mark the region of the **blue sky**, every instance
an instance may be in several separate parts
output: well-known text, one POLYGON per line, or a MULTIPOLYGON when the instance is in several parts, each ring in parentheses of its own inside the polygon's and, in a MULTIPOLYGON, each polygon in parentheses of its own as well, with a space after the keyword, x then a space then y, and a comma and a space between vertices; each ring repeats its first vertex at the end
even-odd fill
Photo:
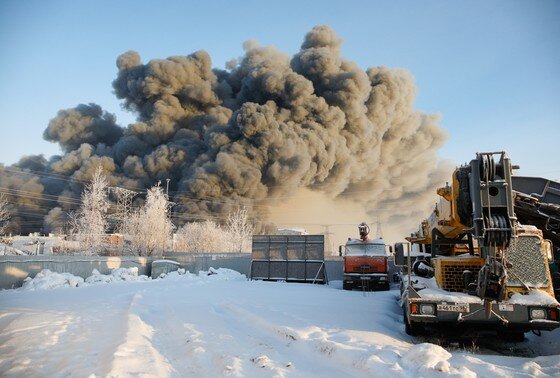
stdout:
POLYGON ((112 93, 111 83, 117 72, 115 61, 118 55, 130 49, 138 51, 144 61, 176 55, 186 55, 200 49, 208 50, 216 67, 223 68, 226 61, 241 55, 243 41, 254 39, 265 45, 272 45, 290 54, 297 52, 306 32, 318 24, 329 24, 344 39, 343 54, 364 68, 381 65, 407 68, 415 76, 418 88, 417 109, 442 114, 441 124, 449 132, 449 140, 439 155, 458 165, 473 158, 476 151, 507 150, 516 164, 521 164, 521 174, 560 178, 559 152, 560 124, 560 1, 307 1, 264 2, 260 1, 149 2, 144 1, 19 1, 3 0, 0 4, 0 162, 12 164, 25 154, 43 153, 48 156, 59 152, 57 146, 42 140, 42 132, 58 110, 75 106, 80 103, 95 102, 116 115, 122 126, 134 121, 134 115, 123 111, 112 93))

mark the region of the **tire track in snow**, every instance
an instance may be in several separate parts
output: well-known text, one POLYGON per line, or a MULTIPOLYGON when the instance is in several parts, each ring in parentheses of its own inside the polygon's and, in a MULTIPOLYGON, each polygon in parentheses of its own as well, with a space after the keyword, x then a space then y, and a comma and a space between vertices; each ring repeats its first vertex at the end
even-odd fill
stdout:
POLYGON ((127 318, 127 331, 123 342, 117 348, 115 352, 111 370, 108 375, 112 377, 131 376, 149 376, 166 377, 170 376, 173 370, 166 358, 160 354, 158 350, 152 345, 153 328, 142 320, 136 311, 140 304, 139 302, 142 298, 142 290, 133 295, 126 314, 127 318))
MULTIPOLYGON (((168 302, 164 299, 158 304, 157 308, 153 308, 150 304, 149 299, 144 301, 144 306, 131 309, 135 315, 145 324, 152 328, 151 341, 152 346, 167 362, 170 368, 169 375, 174 376, 203 376, 207 374, 208 366, 207 362, 203 360, 206 353, 205 345, 199 340, 201 333, 197 331, 193 324, 186 324, 180 321, 173 306, 174 302, 168 302)), ((164 293, 159 293, 161 300, 164 293)))
MULTIPOLYGON (((157 293, 157 307, 152 306, 156 298, 148 295, 144 299, 142 306, 132 306, 131 310, 140 320, 153 329, 151 337, 151 345, 167 362, 170 368, 169 376, 244 376, 243 361, 237 356, 226 352, 219 346, 232 341, 227 335, 227 330, 221 328, 215 329, 216 319, 205 302, 199 302, 189 311, 185 311, 186 301, 182 301, 176 297, 176 292, 169 294, 165 289, 157 293)), ((234 350, 243 349, 239 345, 234 350)), ((184 286, 192 286, 188 284, 184 286)))

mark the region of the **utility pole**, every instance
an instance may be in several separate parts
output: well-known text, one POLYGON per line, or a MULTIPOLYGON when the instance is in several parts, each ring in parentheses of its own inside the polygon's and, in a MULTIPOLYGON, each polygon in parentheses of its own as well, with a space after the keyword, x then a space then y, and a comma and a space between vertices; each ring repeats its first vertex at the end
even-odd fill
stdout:
POLYGON ((169 188, 170 178, 167 178, 166 181, 166 194, 168 197, 169 188))

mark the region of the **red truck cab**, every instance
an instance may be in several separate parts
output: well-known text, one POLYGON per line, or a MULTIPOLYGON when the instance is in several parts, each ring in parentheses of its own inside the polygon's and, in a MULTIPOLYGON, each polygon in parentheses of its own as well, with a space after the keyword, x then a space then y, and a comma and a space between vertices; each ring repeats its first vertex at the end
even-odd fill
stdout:
POLYGON ((385 242, 382 238, 370 239, 367 236, 367 232, 363 233, 360 228, 361 239, 349 239, 345 245, 343 257, 344 263, 344 268, 343 289, 350 290, 357 288, 364 290, 371 290, 376 289, 385 290, 389 290, 390 283, 388 276, 388 254, 385 242))

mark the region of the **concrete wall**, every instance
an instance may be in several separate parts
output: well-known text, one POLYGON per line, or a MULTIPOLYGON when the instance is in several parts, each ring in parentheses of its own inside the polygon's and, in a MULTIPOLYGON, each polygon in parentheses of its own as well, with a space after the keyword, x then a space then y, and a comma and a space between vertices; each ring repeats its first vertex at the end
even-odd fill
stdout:
POLYGON ((343 280, 343 262, 342 257, 327 257, 325 261, 327 276, 328 281, 343 280))
POLYGON ((124 257, 105 257, 97 256, 93 257, 81 256, 39 256, 0 256, 0 289, 8 289, 21 286, 25 278, 29 276, 33 277, 43 269, 48 269, 54 272, 64 273, 64 272, 85 278, 91 275, 93 269, 97 269, 100 273, 105 274, 110 273, 112 269, 121 268, 138 267, 139 274, 146 275, 150 274, 151 261, 147 258, 130 256, 124 257))
MULTIPOLYGON (((138 267, 140 274, 149 276, 151 272, 151 261, 165 259, 176 261, 184 268, 192 273, 197 273, 202 270, 206 272, 210 267, 217 268, 226 268, 235 270, 250 277, 251 255, 247 253, 235 254, 231 253, 213 254, 169 253, 162 257, 138 257, 132 256, 112 257, 62 256, 58 255, 46 256, 0 256, 0 289, 8 289, 20 287, 26 277, 33 277, 43 269, 48 269, 54 272, 63 273, 69 273, 86 278, 91 275, 92 270, 96 269, 103 274, 108 274, 113 269, 123 267, 138 267)), ((328 280, 342 280, 342 258, 334 257, 326 261, 327 275, 328 280)))

